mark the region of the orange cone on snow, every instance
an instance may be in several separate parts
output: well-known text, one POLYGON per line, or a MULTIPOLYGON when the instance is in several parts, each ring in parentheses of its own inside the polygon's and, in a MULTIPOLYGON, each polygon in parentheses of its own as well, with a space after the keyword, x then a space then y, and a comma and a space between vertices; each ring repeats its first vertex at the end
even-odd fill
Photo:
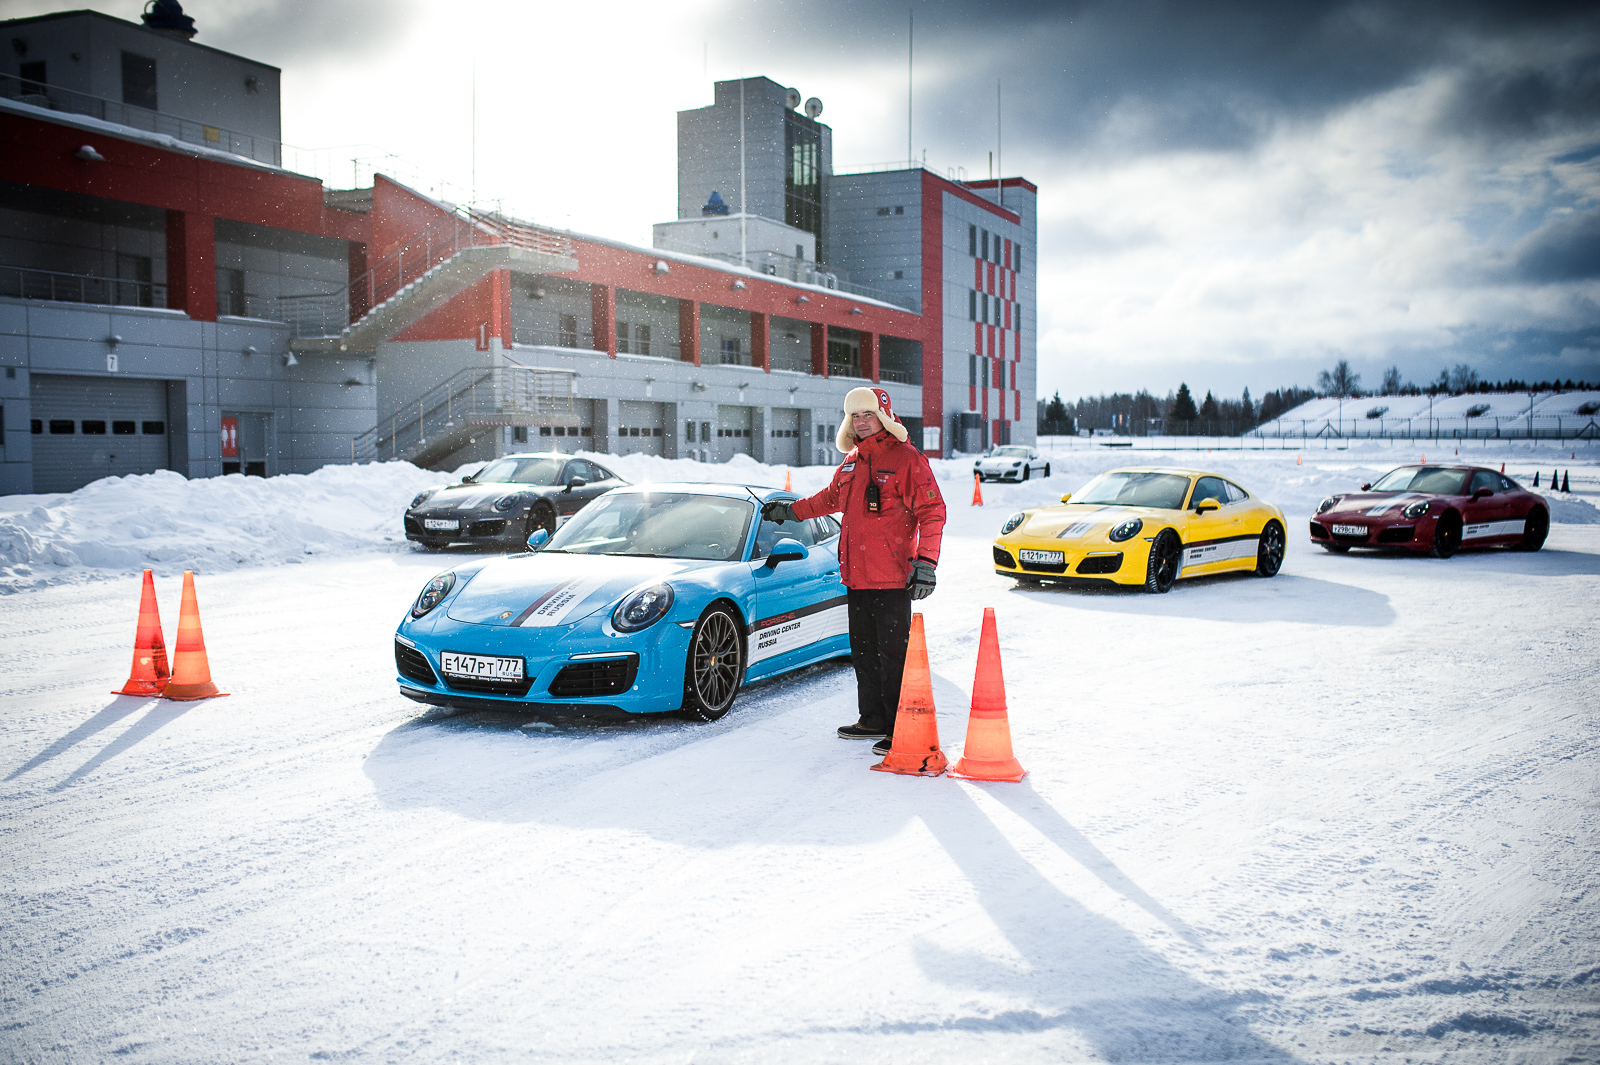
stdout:
POLYGON ((962 756, 949 771, 952 776, 974 780, 1018 782, 1027 774, 1014 757, 1007 714, 1003 676, 994 610, 985 607, 972 696, 971 710, 962 756))
POLYGON ((949 761, 940 748, 937 734, 936 713, 931 687, 931 673, 926 648, 922 613, 913 613, 911 628, 891 750, 882 762, 872 765, 873 770, 907 775, 936 776, 945 771, 949 761))
POLYGON ((792 491, 791 471, 786 468, 784 491, 792 491))
POLYGON ((981 474, 975 473, 974 487, 974 491, 971 503, 972 506, 984 506, 981 490, 981 474))
POLYGON ((1506 463, 1502 462, 1500 473, 1503 474, 1505 473, 1505 464, 1506 463))
POLYGON ((191 701, 226 695, 212 682, 199 614, 192 571, 185 571, 179 621, 174 650, 172 675, 163 693, 164 698, 180 701, 191 701))
POLYGON ((1296 462, 1297 466, 1302 464, 1302 456, 1297 453, 1297 458, 1296 462))
POLYGON ((170 674, 151 570, 147 569, 143 571, 143 586, 130 676, 122 689, 112 693, 120 695, 160 695, 168 683, 170 674))

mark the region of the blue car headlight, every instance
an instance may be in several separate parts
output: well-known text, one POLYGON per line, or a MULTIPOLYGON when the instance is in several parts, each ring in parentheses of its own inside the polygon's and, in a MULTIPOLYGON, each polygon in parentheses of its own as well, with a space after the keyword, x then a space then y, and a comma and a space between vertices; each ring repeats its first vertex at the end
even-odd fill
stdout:
POLYGON ((494 502, 493 506, 496 511, 503 512, 511 510, 520 504, 522 498, 519 494, 513 493, 499 498, 494 502))
POLYGON ((1018 512, 1007 519, 1001 528, 1001 535, 1006 535, 1014 531, 1024 523, 1027 517, 1026 512, 1018 512))
POLYGON ((1142 531, 1143 523, 1141 518, 1135 518, 1115 526, 1109 533, 1109 539, 1113 542, 1124 542, 1142 531))
POLYGON ((411 610, 411 617, 421 618, 434 609, 453 588, 456 578, 454 572, 446 572, 431 579, 419 595, 411 610))
POLYGON ((637 632, 652 625, 666 615, 674 602, 675 594, 671 584, 661 583, 637 591, 622 601, 614 611, 612 621, 613 628, 620 632, 637 632))
POLYGON ((1420 518, 1428 512, 1430 504, 1429 500, 1419 500, 1407 506, 1402 510, 1402 514, 1407 518, 1413 519, 1420 518))
POLYGON ((411 502, 410 509, 414 509, 430 498, 438 489, 427 489, 417 494, 411 502))

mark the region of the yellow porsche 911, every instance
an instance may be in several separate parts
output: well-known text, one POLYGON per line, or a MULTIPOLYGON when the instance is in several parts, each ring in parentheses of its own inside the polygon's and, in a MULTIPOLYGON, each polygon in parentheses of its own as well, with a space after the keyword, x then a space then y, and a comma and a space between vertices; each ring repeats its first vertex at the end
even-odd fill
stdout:
POLYGON ((1061 504, 1023 510, 1007 519, 993 548, 995 572, 1023 583, 1097 581, 1142 586, 1151 593, 1167 593, 1176 579, 1240 571, 1272 578, 1281 568, 1286 543, 1284 513, 1224 477, 1203 471, 1168 468, 1136 468, 1110 471, 1097 476, 1076 493, 1062 496, 1061 504))

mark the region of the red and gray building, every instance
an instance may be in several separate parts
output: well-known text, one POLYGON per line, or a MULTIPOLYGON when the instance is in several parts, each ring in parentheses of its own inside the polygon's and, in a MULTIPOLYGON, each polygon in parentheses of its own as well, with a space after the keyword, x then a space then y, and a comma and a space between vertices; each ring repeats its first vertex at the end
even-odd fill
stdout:
POLYGON ((276 68, 203 46, 170 1, 142 26, 84 11, 5 21, 0 70, 0 492, 67 491, 104 476, 172 469, 189 476, 306 472, 331 463, 398 457, 442 468, 518 449, 588 450, 799 465, 837 461, 831 442, 845 391, 879 381, 930 455, 1034 437, 1034 187, 1023 181, 957 182, 916 166, 837 175, 819 104, 757 77, 718 84, 713 106, 679 114, 679 218, 656 226, 652 247, 568 233, 441 201, 379 174, 367 188, 336 189, 309 175, 281 139, 276 68))

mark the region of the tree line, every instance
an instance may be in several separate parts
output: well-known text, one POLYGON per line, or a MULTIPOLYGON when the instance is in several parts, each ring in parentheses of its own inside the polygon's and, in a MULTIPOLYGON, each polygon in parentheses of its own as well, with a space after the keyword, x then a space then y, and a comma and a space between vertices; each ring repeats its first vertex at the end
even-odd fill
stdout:
POLYGON ((1107 430, 1123 435, 1235 435, 1265 423, 1311 399, 1326 396, 1356 398, 1366 395, 1456 395, 1470 393, 1549 392, 1600 390, 1600 386, 1569 380, 1531 383, 1517 379, 1489 382, 1467 364, 1458 364, 1422 387, 1403 379, 1397 366, 1385 370, 1378 390, 1362 391, 1360 374, 1353 371, 1347 360, 1339 360, 1331 369, 1319 372, 1315 389, 1292 386, 1276 389, 1254 400, 1247 387, 1237 399, 1216 397, 1209 389, 1198 403, 1186 382, 1161 398, 1146 390, 1081 398, 1071 405, 1064 402, 1058 392, 1040 408, 1038 423, 1039 435, 1072 435, 1080 431, 1107 430))

